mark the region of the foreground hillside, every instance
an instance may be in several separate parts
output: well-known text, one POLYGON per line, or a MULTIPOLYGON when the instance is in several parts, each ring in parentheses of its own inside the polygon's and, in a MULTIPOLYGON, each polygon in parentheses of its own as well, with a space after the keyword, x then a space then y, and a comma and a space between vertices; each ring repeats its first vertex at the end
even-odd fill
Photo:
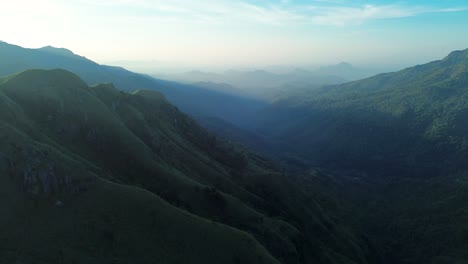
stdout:
MULTIPOLYGON (((213 136, 155 91, 140 90, 130 93, 120 91, 111 84, 102 84, 90 87, 76 75, 63 70, 31 70, 0 78, 0 193, 5 214, 0 217, 0 262, 45 263, 152 263, 157 259, 159 263, 404 263, 466 263, 468 239, 467 183, 468 131, 466 123, 468 110, 468 51, 456 51, 442 60, 345 84, 304 91, 277 102, 256 114, 242 117, 245 127, 217 118, 199 118, 205 126, 224 136, 277 159, 293 172, 286 176, 268 160, 213 136)), ((200 103, 197 96, 209 95, 190 90, 179 93, 183 101, 200 103)), ((46 53, 75 60, 77 56, 67 51, 47 47, 46 53)), ((206 96, 203 100, 216 102, 203 110, 224 109, 219 97, 206 96)))
POLYGON ((355 235, 338 220, 330 208, 333 201, 305 191, 294 179, 287 178, 276 170, 267 160, 225 143, 208 133, 156 92, 140 90, 131 94, 119 91, 110 84, 88 87, 78 76, 63 70, 30 70, 0 79, 0 185, 1 205, 5 212, 0 219, 0 262, 47 263, 181 263, 368 263, 375 255, 364 238, 355 235))

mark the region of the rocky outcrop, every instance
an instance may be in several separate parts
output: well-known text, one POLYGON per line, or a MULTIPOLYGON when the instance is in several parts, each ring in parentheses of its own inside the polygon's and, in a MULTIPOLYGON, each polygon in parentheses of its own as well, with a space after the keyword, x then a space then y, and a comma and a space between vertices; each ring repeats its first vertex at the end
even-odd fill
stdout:
POLYGON ((30 147, 20 148, 18 152, 19 158, 15 158, 16 161, 22 161, 17 163, 7 163, 10 171, 21 185, 21 190, 24 192, 35 195, 44 194, 48 195, 53 194, 72 194, 84 192, 89 188, 89 185, 95 181, 95 177, 80 177, 79 172, 75 175, 72 174, 74 170, 70 168, 66 169, 60 167, 60 162, 57 158, 56 153, 52 153, 48 150, 40 150, 30 147))
POLYGON ((34 194, 44 193, 47 194, 55 193, 72 189, 71 179, 69 175, 59 175, 56 170, 55 164, 52 162, 44 162, 38 159, 32 159, 23 169, 23 191, 34 194))

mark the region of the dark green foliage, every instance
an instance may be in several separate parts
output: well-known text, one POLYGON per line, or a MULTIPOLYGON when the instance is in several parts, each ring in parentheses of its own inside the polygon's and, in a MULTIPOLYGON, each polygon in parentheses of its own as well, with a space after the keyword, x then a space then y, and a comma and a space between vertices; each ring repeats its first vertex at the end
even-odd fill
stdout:
POLYGON ((363 263, 367 262, 366 243, 351 234, 337 221, 324 225, 325 213, 314 203, 307 204, 310 200, 294 181, 276 171, 268 161, 238 147, 224 142, 211 135, 171 104, 159 92, 140 90, 130 93, 122 92, 107 84, 88 87, 78 76, 63 70, 30 70, 5 78, 0 87, 0 172, 2 207, 8 214, 0 220, 5 231, 0 232, 0 262, 20 261, 24 263, 201 263, 289 263, 335 263, 339 260, 349 263, 363 263))
POLYGON ((119 69, 97 65, 66 50, 47 48, 40 50, 26 50, 2 43, 0 49, 6 50, 3 70, 27 68, 32 59, 52 64, 30 64, 52 69, 61 65, 75 69, 87 82, 64 70, 32 70, 0 78, 0 195, 4 212, 0 220, 0 262, 50 263, 241 263, 464 263, 467 259, 468 232, 467 185, 468 51, 457 51, 440 61, 341 85, 303 91, 275 103, 254 117, 251 113, 262 106, 253 101, 242 115, 234 112, 240 105, 224 104, 225 96, 169 82, 157 81, 119 69), (97 81, 115 81, 122 89, 150 88, 162 91, 194 115, 220 111, 232 124, 216 118, 201 119, 204 125, 220 134, 281 160, 295 175, 285 175, 270 161, 248 151, 239 145, 227 143, 208 132, 155 91, 139 90, 129 93, 118 90, 110 83, 88 87, 95 76, 97 81), (11 58, 27 51, 26 61, 11 58), (256 132, 247 131, 256 123, 256 132), (79 71, 89 68, 93 74, 79 71))
POLYGON ((466 209, 468 141, 468 50, 454 52, 442 60, 341 85, 313 89, 306 93, 277 102, 258 116, 259 126, 257 132, 267 136, 271 142, 287 142, 277 154, 285 160, 284 152, 290 152, 304 161, 303 169, 313 165, 326 169, 328 176, 312 174, 306 175, 303 182, 312 181, 307 188, 310 192, 321 193, 343 204, 330 209, 351 224, 356 232, 364 234, 381 254, 381 259, 376 263, 464 263, 468 260, 466 234, 468 213, 466 209))
POLYGON ((357 169, 371 173, 420 175, 450 173, 454 170, 466 169, 466 164, 462 158, 466 149, 467 136, 464 121, 468 107, 468 61, 465 57, 466 51, 460 51, 451 54, 443 60, 406 69, 399 72, 383 74, 363 80, 337 86, 331 86, 312 90, 306 94, 280 101, 273 105, 261 115, 258 130, 276 141, 287 141, 290 145, 289 151, 293 152, 321 167, 357 169))

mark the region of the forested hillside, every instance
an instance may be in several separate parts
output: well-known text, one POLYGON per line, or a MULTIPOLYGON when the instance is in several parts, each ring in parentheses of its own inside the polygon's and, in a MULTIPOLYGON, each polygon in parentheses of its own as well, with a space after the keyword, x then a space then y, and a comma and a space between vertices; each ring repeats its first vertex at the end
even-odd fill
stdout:
POLYGON ((336 86, 326 86, 320 89, 315 89, 301 95, 276 102, 256 118, 259 124, 257 131, 274 139, 287 141, 292 149, 321 167, 326 166, 364 170, 372 173, 403 174, 416 176, 437 175, 465 169, 467 131, 465 123, 468 106, 468 51, 456 51, 442 60, 406 69, 398 72, 382 74, 367 79, 336 86))
POLYGON ((8 212, 0 219, 4 230, 0 234, 1 262, 22 261, 28 263, 61 263, 66 262, 111 263, 120 262, 149 263, 231 263, 365 263, 375 254, 368 247, 367 242, 354 234, 315 199, 320 195, 305 193, 296 180, 285 177, 269 161, 240 148, 226 143, 207 132, 186 115, 170 104, 158 92, 143 90, 128 93, 117 90, 110 83, 89 87, 78 76, 63 70, 29 70, 2 79, 0 87, 1 156, 2 206, 8 212))
MULTIPOLYGON (((260 126, 256 132, 267 136, 268 142, 284 142, 278 154, 295 152, 302 168, 318 167, 332 174, 334 180, 329 185, 328 194, 340 200, 349 202, 347 221, 371 237, 372 242, 382 254, 386 263, 464 263, 468 257, 466 253, 466 235, 468 215, 465 202, 468 191, 467 181, 468 137, 468 50, 453 52, 442 60, 405 69, 398 72, 381 74, 367 79, 336 86, 328 86, 277 102, 258 116, 260 126)), ((311 174, 305 178, 318 179, 311 174)))
POLYGON ((468 214, 464 202, 467 195, 468 121, 468 51, 456 51, 441 60, 340 85, 297 90, 270 104, 164 81, 96 64, 67 50, 48 47, 37 50, 27 50, 2 43, 2 50, 13 49, 0 55, 9 57, 1 63, 4 72, 14 68, 74 68, 84 76, 95 76, 108 83, 91 86, 76 75, 65 70, 28 70, 0 78, 0 170, 3 176, 0 191, 7 214, 0 221, 5 231, 0 233, 0 262, 48 263, 80 262, 93 263, 151 263, 156 259, 163 263, 464 263, 466 256, 468 214), (25 63, 14 51, 29 53, 25 63), (167 101, 163 93, 181 106, 181 110, 167 101), (208 131, 183 111, 194 116, 208 131), (31 62, 38 55, 37 65, 31 62), (203 113, 216 113, 210 117, 203 113))

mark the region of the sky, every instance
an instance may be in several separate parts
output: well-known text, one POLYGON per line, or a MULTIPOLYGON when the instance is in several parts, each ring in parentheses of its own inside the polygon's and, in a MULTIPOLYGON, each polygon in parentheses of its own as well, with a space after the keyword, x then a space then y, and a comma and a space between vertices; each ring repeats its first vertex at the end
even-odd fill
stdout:
POLYGON ((414 65, 441 58, 453 50, 468 48, 468 0, 425 0, 397 1, 377 0, 373 1, 325 0, 245 0, 241 1, 223 0, 22 0, 3 2, 0 11, 0 40, 25 47, 36 48, 48 45, 66 48, 100 63, 116 62, 151 65, 217 65, 247 67, 258 67, 270 65, 318 65, 338 63, 344 61, 359 65, 414 65))

